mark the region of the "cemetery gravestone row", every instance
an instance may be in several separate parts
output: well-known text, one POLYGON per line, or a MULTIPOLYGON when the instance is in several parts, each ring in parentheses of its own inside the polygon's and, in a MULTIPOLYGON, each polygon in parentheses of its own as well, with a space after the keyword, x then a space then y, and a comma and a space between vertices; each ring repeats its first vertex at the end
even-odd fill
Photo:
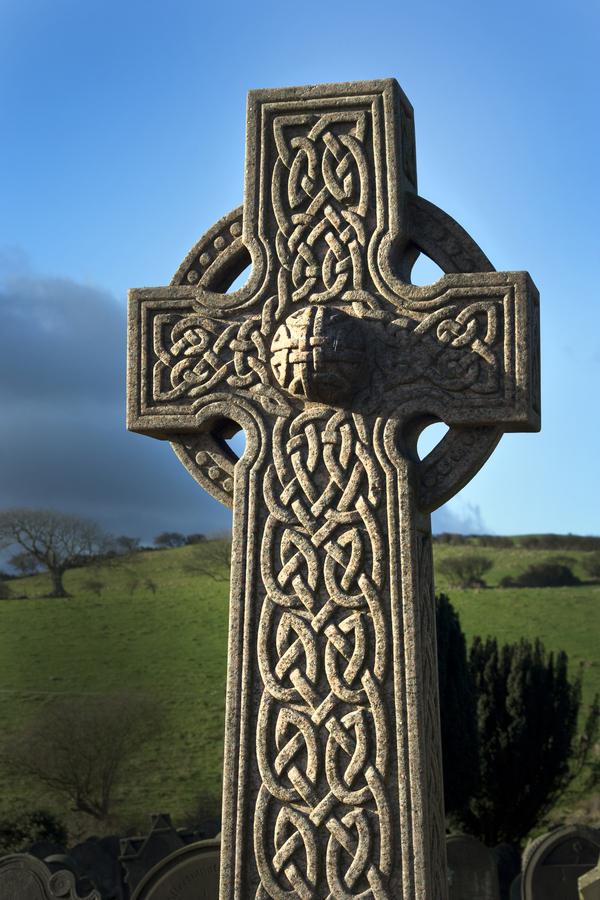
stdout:
POLYGON ((496 273, 470 236, 440 210, 417 196, 413 110, 395 80, 251 92, 249 96, 244 207, 218 222, 189 254, 170 287, 134 290, 130 294, 128 428, 172 442, 178 456, 198 482, 234 509, 220 897, 228 898, 356 896, 410 900, 443 900, 447 894, 429 513, 463 486, 488 457, 503 432, 539 428, 538 294, 526 272, 496 273), (421 250, 449 273, 429 288, 409 284, 410 267, 421 250), (421 463, 416 455, 419 430, 437 418, 451 426, 448 435, 421 463), (248 443, 238 462, 223 440, 242 427, 248 443), (253 272, 245 288, 223 293, 250 260, 253 272))

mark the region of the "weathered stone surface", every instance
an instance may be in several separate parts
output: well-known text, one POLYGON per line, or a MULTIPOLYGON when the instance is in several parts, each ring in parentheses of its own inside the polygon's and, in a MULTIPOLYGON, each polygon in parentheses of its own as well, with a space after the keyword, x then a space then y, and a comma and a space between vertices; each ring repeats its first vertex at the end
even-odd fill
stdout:
POLYGON ((538 294, 526 272, 497 273, 475 243, 448 215, 417 196, 412 108, 394 80, 251 92, 249 96, 244 207, 225 216, 193 248, 168 288, 132 290, 130 297, 128 427, 169 441, 197 482, 234 509, 224 787, 221 898, 354 896, 419 900, 442 900, 447 896, 429 513, 461 488, 486 460, 504 431, 539 428, 538 294), (430 287, 413 287, 407 277, 420 250, 449 273, 430 287), (438 418, 451 426, 448 435, 421 463, 415 455, 419 430, 438 418), (246 431, 246 452, 238 462, 223 440, 240 427, 246 431), (244 289, 223 293, 250 261, 253 271, 244 289))
POLYGON ((578 880, 579 896, 580 900, 600 900, 600 865, 597 865, 595 868, 580 876, 578 880))
POLYGON ((65 870, 51 871, 41 860, 27 854, 13 854, 0 859, 0 899, 5 900, 101 900, 100 894, 94 890, 84 897, 77 893, 75 877, 71 871, 65 870))
POLYGON ((600 830, 576 825, 571 825, 559 828, 538 838, 526 848, 523 859, 523 877, 522 892, 524 900, 578 900, 578 878, 597 865, 600 853, 600 830))
POLYGON ((220 840, 210 840, 190 844, 174 852, 159 862, 141 881, 131 896, 131 900, 217 900, 219 894, 220 840))
POLYGON ((446 837, 447 864, 448 870, 449 900, 500 900, 497 867, 491 851, 482 843, 470 835, 457 834, 446 837))

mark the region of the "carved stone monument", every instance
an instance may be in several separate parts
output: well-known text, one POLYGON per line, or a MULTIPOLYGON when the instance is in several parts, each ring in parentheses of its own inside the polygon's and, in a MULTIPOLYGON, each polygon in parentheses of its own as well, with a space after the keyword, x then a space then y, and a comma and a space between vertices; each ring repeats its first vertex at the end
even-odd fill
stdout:
POLYGON ((37 858, 27 854, 13 854, 0 858, 0 899, 5 900, 101 900, 100 894, 94 889, 84 897, 77 892, 75 875, 71 872, 65 869, 52 872, 50 868, 37 858))
POLYGON ((232 561, 220 899, 359 897, 396 900, 444 900, 447 896, 429 513, 459 490, 486 461, 503 432, 539 429, 538 294, 526 272, 496 273, 477 245, 450 217, 417 195, 413 111, 395 80, 249 92, 244 205, 220 220, 192 250, 168 287, 130 291, 128 428, 171 442, 180 460, 210 494, 233 507, 234 551, 232 561), (409 270, 421 251, 448 273, 431 287, 411 286, 409 270), (448 423, 449 433, 422 462, 415 445, 421 430, 436 419, 448 423), (246 450, 238 462, 225 441, 240 428, 246 432, 246 450), (252 274, 244 287, 229 294, 227 288, 250 262, 252 274))

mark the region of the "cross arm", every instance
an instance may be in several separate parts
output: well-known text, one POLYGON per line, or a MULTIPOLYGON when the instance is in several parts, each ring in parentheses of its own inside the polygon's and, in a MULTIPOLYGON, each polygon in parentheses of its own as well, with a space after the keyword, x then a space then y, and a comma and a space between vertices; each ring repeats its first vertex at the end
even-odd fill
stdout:
POLYGON ((248 397, 270 414, 280 415, 289 411, 289 406, 283 394, 272 382, 269 372, 268 348, 264 333, 265 311, 248 315, 220 309, 210 302, 219 295, 203 295, 191 287, 135 288, 129 292, 127 426, 129 430, 171 441, 175 435, 211 429, 210 420, 199 425, 197 414, 209 397, 248 397))
POLYGON ((346 296, 343 311, 322 317, 319 334, 312 335, 302 323, 302 338, 292 336, 287 326, 278 331, 268 303, 257 311, 223 310, 192 287, 140 288, 130 292, 128 387, 128 429, 164 439, 200 430, 198 412, 209 397, 245 396, 273 416, 288 414, 292 400, 306 402, 315 399, 300 392, 307 383, 307 370, 325 356, 332 371, 339 367, 351 327, 353 345, 364 347, 366 379, 359 377, 354 403, 403 418, 433 417, 452 425, 495 425, 506 431, 534 431, 540 429, 539 374, 539 305, 537 289, 526 272, 452 274, 425 288, 401 285, 402 294, 346 296), (286 380, 281 377, 282 355, 287 369, 286 380))
POLYGON ((487 272, 468 274, 451 274, 424 288, 395 283, 396 295, 387 295, 383 327, 374 343, 382 396, 405 418, 413 412, 431 415, 450 425, 495 425, 506 431, 537 431, 540 427, 539 319, 539 293, 527 272, 487 272))

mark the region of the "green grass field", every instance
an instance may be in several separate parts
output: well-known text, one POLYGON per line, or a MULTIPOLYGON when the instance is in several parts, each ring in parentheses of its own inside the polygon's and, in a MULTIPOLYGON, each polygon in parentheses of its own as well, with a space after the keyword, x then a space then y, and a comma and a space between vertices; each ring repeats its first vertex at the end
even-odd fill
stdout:
MULTIPOLYGON (((195 547, 138 553, 110 566, 74 570, 66 574, 67 599, 48 599, 49 576, 41 575, 10 581, 11 589, 28 597, 0 602, 0 722, 5 736, 17 730, 53 697, 140 690, 155 698, 164 711, 164 728, 160 736, 140 752, 117 799, 115 828, 146 827, 149 812, 169 811, 178 825, 187 822, 199 806, 216 808, 220 794, 226 660, 228 583, 185 570, 195 547), (105 584, 100 597, 85 587, 92 576, 105 584)), ((460 614, 462 625, 469 641, 475 634, 496 636, 502 641, 540 637, 548 649, 566 649, 573 675, 580 664, 584 666, 584 703, 600 690, 600 584, 584 584, 572 588, 498 589, 499 579, 556 554, 516 548, 479 550, 495 562, 485 577, 489 588, 478 590, 451 590, 441 575, 436 579, 436 591, 446 591, 460 614)), ((84 827, 56 798, 25 781, 13 780, 0 771, 1 786, 0 817, 43 806, 55 811, 74 829, 84 827)), ((462 547, 435 546, 436 562, 449 555, 466 552, 462 547)), ((569 552, 575 573, 583 578, 582 552, 569 552)))

